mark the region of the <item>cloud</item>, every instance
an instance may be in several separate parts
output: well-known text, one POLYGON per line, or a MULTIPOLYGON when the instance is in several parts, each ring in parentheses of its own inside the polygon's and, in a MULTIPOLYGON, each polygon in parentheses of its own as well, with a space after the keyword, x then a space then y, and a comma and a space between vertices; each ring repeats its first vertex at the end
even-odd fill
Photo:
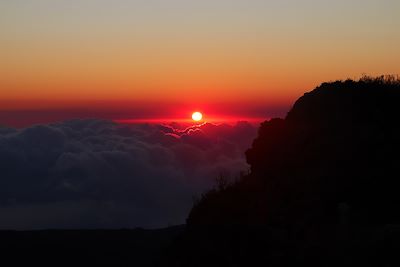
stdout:
POLYGON ((239 122, 235 125, 220 125, 206 124, 194 127, 184 128, 180 125, 142 124, 119 124, 103 120, 73 120, 45 125, 36 125, 25 129, 0 128, 0 229, 81 228, 159 227, 183 223, 192 204, 192 197, 200 194, 213 185, 214 179, 219 173, 231 171, 233 175, 248 169, 244 157, 244 152, 250 145, 256 134, 256 128, 249 123, 239 122))

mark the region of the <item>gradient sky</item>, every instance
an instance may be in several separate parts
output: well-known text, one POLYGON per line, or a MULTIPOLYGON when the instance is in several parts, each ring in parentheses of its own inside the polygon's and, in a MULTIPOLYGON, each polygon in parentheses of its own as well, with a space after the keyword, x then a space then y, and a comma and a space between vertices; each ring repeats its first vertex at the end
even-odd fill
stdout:
POLYGON ((151 110, 155 117, 175 107, 205 109, 209 106, 222 107, 220 112, 233 113, 266 114, 259 111, 263 107, 268 107, 272 110, 287 107, 304 92, 312 89, 323 81, 359 77, 363 74, 377 75, 384 74, 400 74, 400 0, 284 0, 278 1, 256 0, 205 0, 199 1, 177 0, 145 0, 141 1, 105 0, 1 0, 0 8, 0 110, 27 110, 78 109, 94 110, 107 109, 141 109, 143 114, 151 110))

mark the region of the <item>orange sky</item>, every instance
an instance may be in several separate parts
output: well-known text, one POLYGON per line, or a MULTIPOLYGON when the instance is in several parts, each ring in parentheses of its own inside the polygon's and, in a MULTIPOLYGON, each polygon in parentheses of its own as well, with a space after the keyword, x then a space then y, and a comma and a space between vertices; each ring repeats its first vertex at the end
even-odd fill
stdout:
POLYGON ((103 109, 134 109, 140 107, 146 111, 146 105, 161 109, 177 106, 190 108, 225 105, 223 112, 228 113, 236 106, 245 107, 278 106, 287 107, 300 96, 324 81, 359 77, 363 74, 400 74, 400 33, 399 1, 386 0, 320 1, 264 1, 258 0, 248 1, 207 0, 196 3, 178 0, 164 1, 159 0, 139 1, 108 0, 58 1, 43 0, 31 1, 14 0, 0 3, 0 110, 103 109))

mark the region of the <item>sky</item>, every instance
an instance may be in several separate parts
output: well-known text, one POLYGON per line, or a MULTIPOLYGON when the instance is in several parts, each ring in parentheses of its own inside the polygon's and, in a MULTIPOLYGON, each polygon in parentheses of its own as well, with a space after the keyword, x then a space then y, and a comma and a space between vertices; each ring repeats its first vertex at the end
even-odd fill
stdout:
POLYGON ((0 0, 0 163, 0 199, 1 229, 161 227, 184 223, 194 198, 213 186, 215 177, 228 171, 231 179, 236 179, 240 171, 249 172, 244 153, 256 136, 259 120, 285 116, 296 99, 323 82, 351 78, 356 79, 364 75, 400 74, 400 0, 282 0, 278 1, 258 0, 131 0, 0 0), (186 123, 193 111, 201 111, 205 119, 198 124, 186 123))
POLYGON ((214 116, 261 117, 282 116, 299 96, 326 81, 359 77, 364 75, 400 74, 400 33, 400 1, 394 0, 286 0, 278 1, 256 0, 206 0, 200 1, 166 0, 31 0, 0 0, 0 123, 17 124, 15 120, 32 116, 32 121, 49 117, 62 119, 87 115, 113 119, 173 117, 189 117, 192 111, 199 110, 214 116))

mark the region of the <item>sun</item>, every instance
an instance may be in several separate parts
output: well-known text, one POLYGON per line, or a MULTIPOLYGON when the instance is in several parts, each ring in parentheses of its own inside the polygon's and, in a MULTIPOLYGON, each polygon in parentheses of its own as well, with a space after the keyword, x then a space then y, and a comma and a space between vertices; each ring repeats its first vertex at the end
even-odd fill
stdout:
POLYGON ((195 121, 201 121, 203 117, 202 113, 198 112, 194 112, 192 115, 192 119, 195 121))

